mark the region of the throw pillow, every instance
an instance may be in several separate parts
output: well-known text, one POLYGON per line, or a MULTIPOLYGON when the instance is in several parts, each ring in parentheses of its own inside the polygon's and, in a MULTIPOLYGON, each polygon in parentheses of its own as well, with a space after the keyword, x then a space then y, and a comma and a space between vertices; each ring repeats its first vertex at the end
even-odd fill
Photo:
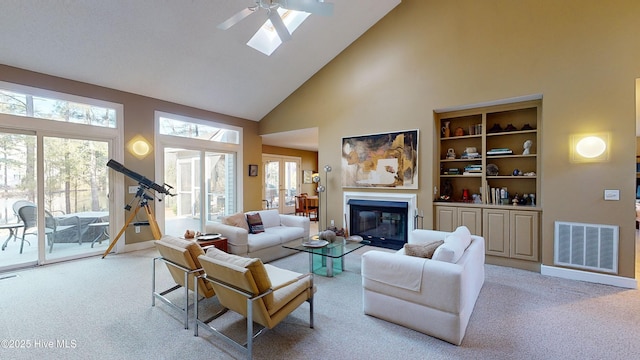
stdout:
POLYGON ((438 247, 444 243, 443 239, 425 245, 423 244, 405 244, 404 247, 406 255, 418 257, 431 259, 434 253, 438 247))
POLYGON ((247 221, 249 226, 249 230, 252 234, 256 234, 264 232, 264 225, 263 225, 261 217, 259 213, 255 213, 251 214, 247 214, 247 221))
POLYGON ((433 255, 432 259, 447 262, 453 263, 457 263, 464 253, 465 250, 464 243, 454 235, 449 235, 445 240, 443 244, 437 248, 433 255))
POLYGON ((247 220, 244 213, 240 212, 223 218, 222 221, 223 225, 224 224, 242 228, 248 231, 249 231, 249 227, 247 223, 247 220))
MULTIPOLYGON (((470 245, 471 241, 471 234, 469 230, 466 226, 460 226, 450 235, 454 235, 456 237, 456 241, 461 241, 462 244, 464 249, 465 249, 470 245)), ((447 242, 447 239, 445 239, 445 242, 447 242)))

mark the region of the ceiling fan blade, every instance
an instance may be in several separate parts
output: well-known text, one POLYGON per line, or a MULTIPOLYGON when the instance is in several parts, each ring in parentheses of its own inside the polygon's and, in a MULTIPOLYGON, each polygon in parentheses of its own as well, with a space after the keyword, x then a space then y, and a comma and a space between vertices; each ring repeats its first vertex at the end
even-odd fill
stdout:
POLYGON ((302 11, 318 15, 329 16, 333 14, 333 3, 329 3, 323 2, 316 0, 281 0, 281 7, 287 9, 291 10, 302 11))
POLYGON ((269 18, 276 31, 282 42, 287 41, 291 39, 291 35, 286 27, 279 14, 277 10, 273 9, 269 14, 269 18))
POLYGON ((245 8, 232 16, 228 19, 218 25, 217 28, 222 30, 226 30, 228 29, 242 20, 253 13, 255 9, 249 8, 245 8))

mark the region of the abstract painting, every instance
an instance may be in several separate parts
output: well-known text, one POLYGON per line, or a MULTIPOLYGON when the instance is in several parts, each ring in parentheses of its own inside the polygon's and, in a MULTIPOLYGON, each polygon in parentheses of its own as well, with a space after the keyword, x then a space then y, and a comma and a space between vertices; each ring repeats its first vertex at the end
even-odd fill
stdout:
POLYGON ((357 187, 397 189, 418 189, 418 173, 417 169, 418 159, 418 130, 405 131, 348 137, 342 138, 342 187, 357 187))

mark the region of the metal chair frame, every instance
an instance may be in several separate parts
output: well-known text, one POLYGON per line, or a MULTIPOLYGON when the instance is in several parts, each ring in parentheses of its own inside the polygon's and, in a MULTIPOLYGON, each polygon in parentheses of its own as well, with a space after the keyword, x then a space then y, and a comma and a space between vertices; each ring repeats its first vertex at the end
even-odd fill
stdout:
MULTIPOLYGON (((216 314, 207 320, 200 320, 198 314, 198 298, 195 299, 195 317, 194 336, 198 336, 198 327, 202 326, 214 335, 225 341, 246 355, 246 359, 252 359, 253 344, 253 340, 265 332, 267 328, 259 324, 258 325, 260 329, 254 333, 253 329, 254 325, 253 318, 253 303, 274 291, 273 289, 269 289, 262 293, 255 295, 226 282, 217 279, 207 274, 199 275, 204 280, 213 283, 240 294, 245 297, 247 302, 246 329, 246 342, 242 344, 237 342, 214 327, 209 324, 213 321, 218 318, 228 310, 226 308, 216 314)), ((313 292, 309 299, 305 300, 310 304, 310 328, 314 328, 313 305, 313 292)), ((313 273, 308 273, 300 277, 311 276, 310 288, 313 288, 313 273)), ((196 292, 197 294, 197 282, 195 282, 196 292)))
MULTIPOLYGON (((188 330, 189 318, 189 291, 188 287, 177 284, 172 287, 160 292, 156 292, 156 262, 160 261, 169 266, 172 266, 184 272, 184 283, 188 285, 188 279, 190 275, 194 275, 197 278, 196 273, 201 272, 202 268, 191 270, 173 262, 160 256, 153 259, 152 280, 152 308, 156 303, 156 299, 160 300, 164 303, 177 310, 184 313, 184 328, 188 330), (166 295, 181 288, 184 288, 184 294, 185 304, 184 308, 173 302, 164 295, 166 295)), ((194 303, 197 304, 198 293, 197 288, 197 281, 195 281, 194 303)))

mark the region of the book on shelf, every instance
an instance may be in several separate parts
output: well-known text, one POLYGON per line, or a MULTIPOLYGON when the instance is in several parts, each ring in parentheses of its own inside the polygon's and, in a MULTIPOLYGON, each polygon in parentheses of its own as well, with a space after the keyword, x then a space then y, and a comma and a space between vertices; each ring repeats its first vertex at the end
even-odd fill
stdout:
POLYGON ((486 180, 483 182, 483 186, 480 189, 483 204, 489 204, 490 202, 489 193, 489 189, 487 181, 486 180))
POLYGON ((487 155, 509 155, 513 154, 513 151, 511 149, 505 148, 495 148, 487 151, 487 155))
POLYGON ((508 204, 509 197, 509 193, 506 187, 502 187, 500 188, 490 188, 489 193, 489 195, 488 204, 493 204, 500 205, 505 204, 505 200, 508 204))
POLYGON ((482 157, 481 154, 477 153, 478 152, 473 153, 469 153, 463 152, 460 158, 463 159, 479 159, 482 157))

